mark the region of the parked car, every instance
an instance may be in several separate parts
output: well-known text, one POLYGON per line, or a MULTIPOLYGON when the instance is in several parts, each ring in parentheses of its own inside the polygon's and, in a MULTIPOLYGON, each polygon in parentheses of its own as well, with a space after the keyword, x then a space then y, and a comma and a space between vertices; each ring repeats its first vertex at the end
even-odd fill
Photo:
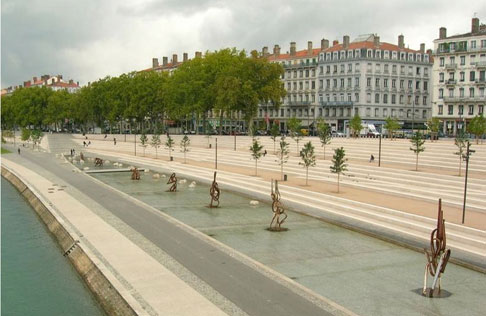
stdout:
POLYGON ((331 134, 333 137, 345 137, 345 134, 342 132, 336 131, 332 131, 331 134))

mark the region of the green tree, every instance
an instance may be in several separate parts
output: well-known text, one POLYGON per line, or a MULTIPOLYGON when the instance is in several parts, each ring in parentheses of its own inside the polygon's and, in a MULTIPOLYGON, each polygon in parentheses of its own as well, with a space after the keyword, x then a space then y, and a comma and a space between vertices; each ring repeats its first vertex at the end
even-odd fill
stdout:
POLYGON ((296 142, 297 148, 297 153, 299 153, 299 143, 302 138, 301 129, 301 121, 295 117, 291 117, 287 122, 287 124, 290 134, 291 138, 296 142))
POLYGON ((30 140, 31 136, 31 130, 24 128, 22 128, 21 133, 21 140, 24 142, 28 142, 30 140))
POLYGON ((274 153, 276 153, 276 140, 280 133, 279 125, 274 122, 270 130, 270 137, 272 140, 274 144, 274 153))
POLYGON ((431 141, 437 139, 438 134, 440 126, 440 120, 436 117, 431 118, 433 119, 428 120, 427 124, 429 129, 431 133, 431 138, 430 136, 431 141))
POLYGON ((384 127, 387 131, 388 138, 389 137, 392 141, 394 138, 395 133, 399 128, 400 130, 400 124, 399 124, 397 119, 395 118, 388 117, 385 121, 384 127))
POLYGON ((33 143, 33 147, 34 149, 36 144, 38 149, 39 149, 39 145, 44 135, 42 131, 37 129, 33 130, 32 130, 30 134, 30 137, 33 143))
POLYGON ((140 146, 143 147, 143 155, 145 158, 145 150, 148 144, 148 138, 144 131, 140 137, 140 146))
POLYGON ((355 138, 359 136, 359 134, 363 127, 362 126, 362 121, 361 117, 357 114, 350 120, 349 124, 350 128, 352 131, 353 137, 355 137, 355 138))
POLYGON ((482 113, 478 115, 471 120, 467 127, 467 129, 471 134, 475 135, 476 140, 476 144, 479 144, 479 140, 485 133, 486 135, 486 119, 483 115, 482 113))
POLYGON ((258 139, 254 138, 252 142, 252 146, 250 146, 251 155, 252 157, 255 161, 255 176, 257 176, 257 164, 258 160, 263 156, 262 148, 263 150, 263 144, 262 146, 258 139))
POLYGON ((184 163, 186 163, 186 154, 189 150, 190 140, 188 136, 187 135, 183 135, 185 136, 181 139, 180 146, 182 153, 183 151, 184 159, 184 163))
POLYGON ((281 170, 281 178, 282 182, 284 180, 283 169, 284 164, 288 161, 289 155, 289 145, 290 144, 285 141, 285 136, 282 136, 280 141, 279 144, 279 148, 276 154, 277 158, 277 162, 279 166, 280 164, 281 170))
POLYGON ((151 146, 155 148, 156 153, 156 157, 155 157, 157 160, 158 149, 161 145, 161 141, 160 136, 157 131, 156 133, 152 135, 151 142, 151 146))
POLYGON ((425 142, 423 135, 419 132, 417 132, 413 134, 411 139, 412 147, 410 147, 410 151, 411 149, 416 155, 416 171, 418 171, 418 160, 419 154, 425 150, 425 147, 423 146, 425 142))
POLYGON ((332 137, 330 127, 324 120, 320 119, 319 120, 317 126, 317 131, 319 139, 320 139, 321 145, 323 147, 324 161, 325 159, 325 146, 329 144, 330 144, 332 137))
POLYGON ((300 156, 302 160, 299 164, 304 166, 306 169, 306 185, 308 185, 308 173, 309 167, 314 167, 316 164, 316 157, 314 151, 314 147, 311 142, 312 141, 308 141, 304 146, 300 152, 300 156))
POLYGON ((172 153, 175 142, 173 138, 167 133, 167 137, 165 145, 168 150, 169 156, 169 161, 172 160, 172 153))
POLYGON ((337 191, 339 194, 340 188, 340 174, 344 174, 344 171, 347 171, 347 163, 346 165, 347 158, 345 158, 345 150, 341 146, 340 148, 336 148, 333 156, 332 165, 330 166, 330 170, 332 173, 336 173, 338 177, 337 180, 337 191))
POLYGON ((459 131, 456 135, 454 143, 458 149, 458 150, 455 154, 459 156, 459 176, 461 176, 462 162, 462 161, 465 156, 465 152, 467 144, 468 139, 463 131, 459 131))
POLYGON ((59 90, 54 92, 48 97, 47 102, 47 106, 45 110, 43 122, 46 124, 53 124, 56 131, 58 130, 58 126, 62 127, 62 122, 67 116, 67 108, 70 102, 71 94, 64 90, 59 90))

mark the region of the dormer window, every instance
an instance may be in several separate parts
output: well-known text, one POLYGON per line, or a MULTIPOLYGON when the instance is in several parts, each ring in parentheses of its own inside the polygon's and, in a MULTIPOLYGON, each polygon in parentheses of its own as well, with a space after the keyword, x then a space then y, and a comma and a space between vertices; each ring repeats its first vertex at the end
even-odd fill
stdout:
POLYGON ((392 57, 393 59, 397 59, 397 52, 395 51, 393 52, 392 53, 392 57))
POLYGON ((385 51, 384 53, 384 57, 385 59, 389 59, 389 51, 385 51))
POLYGON ((376 58, 381 58, 381 52, 382 51, 378 50, 376 52, 376 58))

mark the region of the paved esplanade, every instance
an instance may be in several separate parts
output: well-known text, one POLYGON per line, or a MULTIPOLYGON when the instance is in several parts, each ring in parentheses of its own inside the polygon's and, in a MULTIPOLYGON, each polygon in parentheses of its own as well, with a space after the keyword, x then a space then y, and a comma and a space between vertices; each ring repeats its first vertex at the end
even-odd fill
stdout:
MULTIPOLYGON (((58 177, 81 191, 89 197, 111 212, 171 256, 197 276, 239 307, 245 312, 251 315, 329 315, 329 313, 293 291, 237 260, 221 250, 178 227, 161 216, 154 213, 122 195, 118 194, 106 187, 93 181, 89 178, 70 171, 71 168, 59 164, 52 154, 41 153, 24 150, 20 156, 26 159, 58 177)), ((22 159, 16 162, 22 163, 22 159)))

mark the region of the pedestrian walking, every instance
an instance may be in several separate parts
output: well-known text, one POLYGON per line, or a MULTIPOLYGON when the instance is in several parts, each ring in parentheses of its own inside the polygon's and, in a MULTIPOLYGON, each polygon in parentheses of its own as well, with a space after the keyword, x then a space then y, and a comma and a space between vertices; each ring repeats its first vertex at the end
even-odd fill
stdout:
POLYGON ((114 141, 114 145, 116 145, 116 138, 114 138, 113 141, 114 141))
POLYGON ((18 153, 20 156, 20 146, 18 149, 18 153))
POLYGON ((373 154, 371 154, 370 159, 369 163, 370 161, 370 163, 373 162, 375 158, 374 158, 373 154))
POLYGON ((88 145, 91 145, 91 142, 89 140, 88 145))
POLYGON ((83 147, 86 147, 86 143, 87 142, 83 141, 83 147))
POLYGON ((267 152, 266 148, 263 154, 263 156, 266 156, 267 152))

